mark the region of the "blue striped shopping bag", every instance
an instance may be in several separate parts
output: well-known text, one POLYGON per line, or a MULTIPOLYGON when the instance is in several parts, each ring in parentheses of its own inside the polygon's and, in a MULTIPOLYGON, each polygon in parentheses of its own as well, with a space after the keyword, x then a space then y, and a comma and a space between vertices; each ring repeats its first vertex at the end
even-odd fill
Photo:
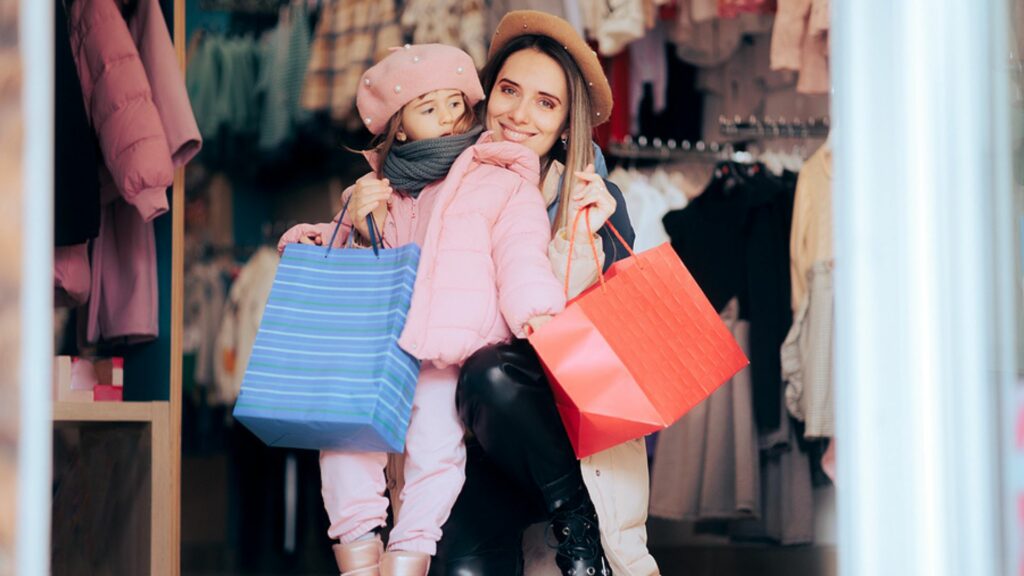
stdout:
POLYGON ((374 237, 374 250, 350 249, 330 250, 333 240, 325 247, 290 243, 283 252, 234 410, 234 416, 268 445, 294 448, 403 453, 420 363, 396 343, 405 325, 421 250, 415 243, 392 249, 379 248, 374 237))

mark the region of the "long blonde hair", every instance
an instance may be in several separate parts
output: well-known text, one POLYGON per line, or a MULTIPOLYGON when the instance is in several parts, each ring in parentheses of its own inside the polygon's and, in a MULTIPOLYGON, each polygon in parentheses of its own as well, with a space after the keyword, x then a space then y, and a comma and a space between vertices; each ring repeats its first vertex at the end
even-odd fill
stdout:
MULTIPOLYGON (((574 172, 581 171, 594 160, 592 141, 592 109, 589 92, 585 79, 576 62, 563 46, 550 37, 538 35, 522 35, 508 42, 489 60, 482 73, 482 77, 485 94, 490 94, 497 80, 498 75, 506 60, 514 53, 527 49, 533 49, 553 59, 562 69, 566 79, 568 90, 569 111, 562 129, 567 135, 564 146, 559 139, 541 160, 541 182, 543 182, 554 161, 558 160, 564 164, 565 172, 559 192, 559 209, 553 225, 553 231, 572 224, 569 218, 570 199, 577 180, 574 172)), ((486 107, 488 99, 480 104, 486 107)))

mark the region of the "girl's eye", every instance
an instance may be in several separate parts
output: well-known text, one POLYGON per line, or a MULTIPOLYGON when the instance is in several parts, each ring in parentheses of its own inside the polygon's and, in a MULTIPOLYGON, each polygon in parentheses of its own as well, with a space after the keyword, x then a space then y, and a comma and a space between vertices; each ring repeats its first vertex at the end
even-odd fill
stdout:
POLYGON ((433 113, 434 112, 434 108, 431 107, 429 108, 424 109, 421 111, 423 115, 429 115, 433 113))
POLYGON ((553 109, 555 106, 554 102, 553 102, 549 100, 541 100, 540 103, 541 106, 548 109, 553 109))
POLYGON ((462 102, 458 101, 454 101, 450 105, 452 109, 458 109, 462 107, 462 102))
POLYGON ((501 92, 507 95, 514 96, 516 93, 514 88, 508 87, 503 87, 501 92))

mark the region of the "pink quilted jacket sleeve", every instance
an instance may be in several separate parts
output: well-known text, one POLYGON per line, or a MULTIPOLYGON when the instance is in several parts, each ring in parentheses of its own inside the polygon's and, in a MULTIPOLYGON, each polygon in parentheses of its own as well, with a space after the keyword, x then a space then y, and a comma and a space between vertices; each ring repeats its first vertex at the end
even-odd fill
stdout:
POLYGON ((99 139, 104 160, 121 195, 138 210, 144 220, 148 221, 168 210, 166 190, 173 182, 173 166, 170 152, 160 116, 153 102, 150 84, 129 30, 114 0, 79 0, 70 4, 70 37, 88 114, 99 139))
POLYGON ((523 327, 530 318, 544 314, 557 314, 565 308, 564 290, 554 275, 547 252, 551 237, 550 224, 540 191, 532 184, 523 182, 511 196, 493 230, 493 257, 495 265, 500 309, 511 331, 518 337, 525 337, 523 327))

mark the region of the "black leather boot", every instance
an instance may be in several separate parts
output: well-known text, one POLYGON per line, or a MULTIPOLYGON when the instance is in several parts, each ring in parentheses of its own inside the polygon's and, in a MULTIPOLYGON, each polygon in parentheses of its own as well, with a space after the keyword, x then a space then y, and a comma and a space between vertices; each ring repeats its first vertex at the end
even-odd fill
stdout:
POLYGON ((556 508, 552 516, 551 527, 557 542, 556 563, 565 576, 612 576, 612 571, 603 551, 601 543, 598 519, 593 503, 585 489, 581 489, 575 497, 556 508))

